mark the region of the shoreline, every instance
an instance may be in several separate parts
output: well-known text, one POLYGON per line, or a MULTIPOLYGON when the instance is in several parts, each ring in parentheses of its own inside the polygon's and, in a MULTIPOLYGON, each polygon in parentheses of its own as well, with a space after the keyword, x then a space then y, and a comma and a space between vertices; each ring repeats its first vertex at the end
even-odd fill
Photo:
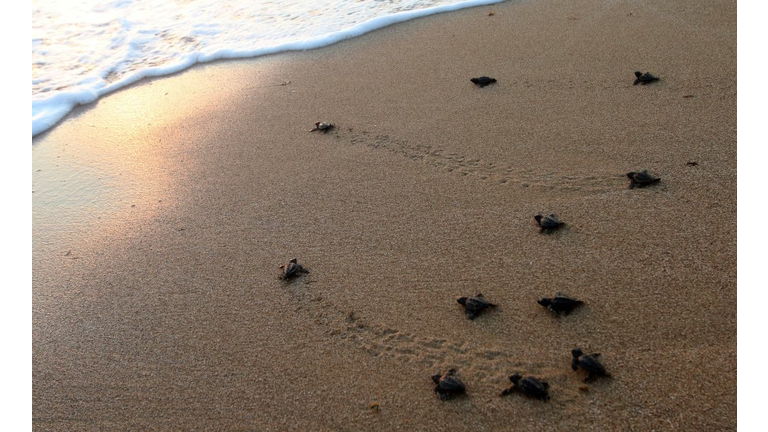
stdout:
MULTIPOLYGON (((396 12, 386 16, 376 17, 350 27, 323 35, 313 37, 308 40, 294 41, 275 46, 246 51, 224 53, 223 50, 207 55, 197 53, 194 60, 188 63, 184 61, 173 65, 144 69, 116 82, 111 83, 107 86, 93 91, 96 95, 88 103, 77 102, 63 114, 54 114, 50 117, 59 118, 49 125, 38 125, 33 118, 32 127, 32 134, 33 138, 54 128, 61 122, 67 119, 72 112, 79 107, 86 107, 96 102, 101 98, 119 90, 126 89, 147 79, 169 77, 185 71, 194 66, 224 60, 231 60, 254 59, 266 56, 323 48, 350 39, 396 24, 433 15, 475 7, 487 6, 501 2, 506 0, 463 0, 458 3, 434 6, 428 8, 396 12)), ((92 96, 81 93, 66 92, 53 95, 49 99, 61 99, 65 97, 79 99, 92 96)))
POLYGON ((654 0, 640 5, 606 2, 538 0, 477 7, 405 22, 316 50, 200 65, 176 75, 134 84, 99 100, 33 141, 33 425, 36 429, 154 427, 252 428, 267 424, 277 429, 508 429, 511 423, 522 429, 736 429, 736 235, 732 216, 736 207, 736 10, 735 3, 654 0), (587 392, 570 366, 570 349, 601 352, 613 379, 591 383, 587 392), (515 371, 548 380, 553 398, 547 403, 516 396, 497 397, 515 371), (431 375, 455 367, 470 396, 443 404, 434 394, 431 375), (558 320, 535 302, 560 290, 586 302, 583 309, 558 320), (500 307, 469 322, 454 299, 479 292, 500 307), (312 273, 288 285, 276 280, 277 266, 296 256, 312 273), (624 172, 647 168, 663 179, 656 187, 628 190, 624 172), (538 234, 532 215, 556 212, 567 228, 551 235, 538 234), (632 86, 634 69, 654 72, 663 80, 648 86, 632 86), (497 84, 479 90, 468 79, 482 74, 498 78, 497 84), (316 120, 337 124, 329 134, 308 133, 316 120), (653 35, 652 43, 638 44, 636 34, 653 35))

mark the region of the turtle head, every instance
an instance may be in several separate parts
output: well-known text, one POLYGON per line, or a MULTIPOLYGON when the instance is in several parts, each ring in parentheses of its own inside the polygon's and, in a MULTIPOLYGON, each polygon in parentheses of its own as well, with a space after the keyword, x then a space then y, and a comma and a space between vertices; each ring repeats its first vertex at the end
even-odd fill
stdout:
POLYGON ((572 354, 574 358, 578 358, 583 355, 583 351, 579 348, 576 348, 572 350, 572 354))
POLYGON ((537 301, 542 306, 547 307, 552 303, 552 299, 548 298, 543 298, 537 301))
POLYGON ((436 374, 431 377, 434 383, 437 384, 439 383, 441 376, 440 374, 436 374))
POLYGON ((634 72, 634 73, 637 78, 640 78, 642 76, 642 72, 638 71, 634 72))
POLYGON ((509 377, 510 381, 514 384, 517 385, 521 378, 523 377, 519 374, 515 373, 509 377))
POLYGON ((637 173, 635 172, 629 172, 626 174, 628 178, 633 179, 634 177, 637 173))
POLYGON ((457 301, 459 304, 466 305, 467 297, 460 297, 457 301))
POLYGON ((449 369, 446 375, 451 376, 451 375, 455 375, 456 371, 456 370, 452 368, 450 369, 449 369))
POLYGON ((543 217, 541 214, 538 214, 534 216, 534 219, 538 222, 540 222, 543 217))
POLYGON ((289 262, 295 264, 297 263, 297 258, 294 258, 289 261, 289 262))

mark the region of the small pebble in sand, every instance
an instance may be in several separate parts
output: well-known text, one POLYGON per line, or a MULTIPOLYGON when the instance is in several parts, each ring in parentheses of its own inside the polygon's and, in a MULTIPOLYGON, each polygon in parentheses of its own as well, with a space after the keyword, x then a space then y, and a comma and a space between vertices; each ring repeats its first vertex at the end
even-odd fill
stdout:
POLYGON ((639 71, 635 72, 636 79, 633 84, 634 85, 640 84, 645 85, 659 80, 659 78, 653 75, 649 72, 643 73, 639 71))
POLYGON ((558 292, 553 298, 543 298, 537 301, 540 305, 547 308, 556 314, 563 313, 567 315, 575 308, 583 304, 583 302, 570 297, 558 292))
POLYGON ((496 14, 494 12, 490 12, 489 11, 488 16, 493 16, 496 14))
POLYGON ((301 265, 297 263, 297 258, 292 258, 287 265, 280 265, 281 273, 279 278, 285 280, 294 277, 296 277, 302 274, 309 273, 309 271, 301 265))
POLYGON ((540 214, 538 214, 533 217, 539 226, 539 231, 542 233, 550 232, 558 229, 565 225, 565 223, 559 220, 553 213, 548 216, 544 216, 540 214))
POLYGON ((497 82, 497 80, 493 78, 485 76, 481 76, 483 77, 472 78, 469 80, 481 88, 491 84, 497 82))
POLYGON ((377 402, 372 402, 369 407, 374 413, 378 413, 380 410, 380 404, 377 402))
POLYGON ((584 381, 586 382, 598 376, 611 376, 597 358, 602 355, 599 353, 595 353, 587 355, 579 348, 576 348, 571 351, 573 357, 571 366, 574 371, 578 371, 579 368, 587 372, 587 376, 584 381))
POLYGON ((489 302, 484 298, 482 294, 478 293, 475 297, 462 297, 456 300, 458 303, 464 306, 466 315, 468 319, 473 320, 482 312, 487 309, 496 307, 496 305, 489 302))
POLYGON ((690 161, 685 164, 688 166, 697 166, 698 164, 698 162, 694 161, 690 161))
POLYGON ((515 374, 509 377, 509 378, 513 385, 502 392, 500 396, 505 396, 514 392, 514 391, 518 391, 530 397, 545 401, 549 401, 550 397, 548 393, 549 385, 546 381, 543 381, 531 376, 523 377, 519 374, 515 374))
POLYGON ((432 376, 432 379, 436 386, 434 390, 443 401, 456 396, 462 395, 466 393, 466 386, 455 376, 456 372, 453 368, 444 374, 437 374, 432 376))

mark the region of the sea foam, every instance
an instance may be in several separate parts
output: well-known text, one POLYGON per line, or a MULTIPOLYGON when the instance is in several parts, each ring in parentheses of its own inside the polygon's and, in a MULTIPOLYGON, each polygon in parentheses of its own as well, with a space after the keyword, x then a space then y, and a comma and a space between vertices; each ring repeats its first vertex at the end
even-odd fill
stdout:
POLYGON ((287 51, 306 50, 322 47, 393 24, 425 16, 470 7, 498 3, 504 0, 394 0, 389 2, 344 0, 284 1, 279 2, 264 0, 249 2, 210 0, 117 0, 111 1, 89 0, 73 3, 63 0, 56 2, 33 0, 32 79, 32 136, 38 134, 54 126, 76 106, 93 102, 102 96, 144 78, 172 74, 199 63, 222 59, 247 58, 287 51))

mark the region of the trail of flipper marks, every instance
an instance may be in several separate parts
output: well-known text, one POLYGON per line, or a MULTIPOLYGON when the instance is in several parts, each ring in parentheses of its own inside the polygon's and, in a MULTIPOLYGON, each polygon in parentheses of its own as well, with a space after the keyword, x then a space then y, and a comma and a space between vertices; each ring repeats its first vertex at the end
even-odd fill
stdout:
POLYGON ((432 145, 413 143, 406 140, 396 139, 384 134, 373 134, 365 131, 357 132, 347 129, 340 132, 340 138, 348 138, 350 143, 357 145, 363 145, 371 149, 393 153, 455 175, 473 178, 502 185, 588 193, 600 193, 614 190, 617 181, 624 180, 622 176, 577 175, 563 175, 543 171, 539 172, 501 162, 488 161, 465 154, 450 152, 432 145))
MULTIPOLYGON (((330 339, 343 345, 364 351, 373 357, 382 357, 417 366, 430 374, 454 368, 473 378, 475 385, 482 383, 487 392, 496 395, 508 382, 507 378, 514 370, 546 378, 551 384, 560 383, 560 402, 565 403, 577 399, 579 391, 575 385, 567 384, 577 378, 568 371, 569 364, 555 366, 536 361, 524 361, 497 347, 480 346, 462 341, 450 341, 441 338, 425 337, 386 326, 359 315, 351 310, 346 310, 320 295, 311 292, 311 275, 285 285, 296 304, 294 311, 307 317, 307 321, 321 328, 330 339)), ((457 307, 457 319, 464 319, 464 313, 457 307)))

